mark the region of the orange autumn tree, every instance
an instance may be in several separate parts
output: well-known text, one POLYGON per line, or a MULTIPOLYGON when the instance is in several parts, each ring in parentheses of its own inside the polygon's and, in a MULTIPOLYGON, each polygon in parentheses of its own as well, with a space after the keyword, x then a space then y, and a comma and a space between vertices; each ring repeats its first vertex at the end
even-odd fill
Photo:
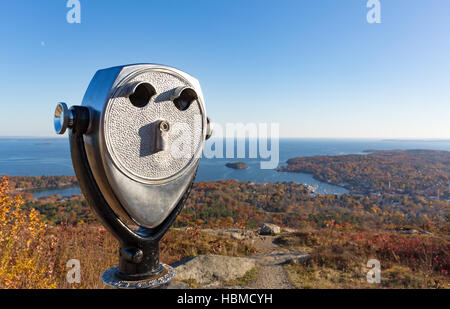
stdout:
POLYGON ((44 238, 46 226, 41 220, 37 211, 33 209, 26 211, 22 208, 23 201, 20 196, 13 196, 9 193, 8 178, 2 177, 0 181, 0 288, 52 288, 56 287, 55 280, 49 275, 49 264, 42 260, 42 254, 45 249, 44 238))

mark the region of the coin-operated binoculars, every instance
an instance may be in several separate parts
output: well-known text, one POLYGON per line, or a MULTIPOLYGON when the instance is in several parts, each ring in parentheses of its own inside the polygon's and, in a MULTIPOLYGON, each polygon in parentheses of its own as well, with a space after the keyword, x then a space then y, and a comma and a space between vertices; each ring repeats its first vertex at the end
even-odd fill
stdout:
POLYGON ((115 67, 98 71, 93 78, 86 92, 81 106, 72 106, 69 110, 65 103, 58 103, 54 117, 54 124, 57 134, 63 134, 68 128, 73 166, 81 189, 88 203, 105 226, 120 242, 119 265, 104 272, 101 278, 106 284, 121 288, 148 288, 165 286, 175 275, 174 269, 159 262, 159 242, 182 209, 194 181, 205 140, 210 137, 209 121, 206 116, 203 97, 199 83, 195 78, 179 70, 161 65, 141 64, 115 67))

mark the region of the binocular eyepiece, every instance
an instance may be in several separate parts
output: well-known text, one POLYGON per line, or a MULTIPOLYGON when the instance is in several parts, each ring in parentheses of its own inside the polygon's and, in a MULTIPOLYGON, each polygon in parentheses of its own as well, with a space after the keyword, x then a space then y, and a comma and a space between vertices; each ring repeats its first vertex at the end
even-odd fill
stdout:
POLYGON ((159 241, 181 210, 193 184, 205 140, 211 136, 210 124, 206 114, 203 97, 199 82, 191 76, 179 70, 165 66, 150 64, 141 64, 115 67, 98 71, 93 78, 80 106, 73 106, 69 109, 65 103, 58 103, 54 115, 54 125, 56 133, 61 134, 68 130, 74 169, 81 189, 91 207, 107 228, 120 242, 120 265, 106 271, 102 278, 105 283, 118 287, 153 287, 163 285, 174 276, 174 270, 169 266, 159 264, 159 241))

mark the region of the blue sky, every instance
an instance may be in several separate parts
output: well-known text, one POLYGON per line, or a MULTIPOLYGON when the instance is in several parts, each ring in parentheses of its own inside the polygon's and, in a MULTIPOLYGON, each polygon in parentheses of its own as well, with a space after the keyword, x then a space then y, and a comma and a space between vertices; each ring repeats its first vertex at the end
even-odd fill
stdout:
POLYGON ((121 64, 146 62, 167 64, 188 72, 200 80, 206 100, 208 114, 216 122, 279 122, 282 137, 450 138, 450 0, 380 0, 382 24, 370 24, 366 22, 367 0, 298 0, 265 1, 261 0, 195 1, 124 1, 81 0, 81 24, 66 23, 66 0, 21 1, 1 1, 0 8, 0 61, 1 67, 0 136, 53 136, 52 113, 57 102, 64 101, 71 105, 80 104, 89 82, 96 70, 121 64))

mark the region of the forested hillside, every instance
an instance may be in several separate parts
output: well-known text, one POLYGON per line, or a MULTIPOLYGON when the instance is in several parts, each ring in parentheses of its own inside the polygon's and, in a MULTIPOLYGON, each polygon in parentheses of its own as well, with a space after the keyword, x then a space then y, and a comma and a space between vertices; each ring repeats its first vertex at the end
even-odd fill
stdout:
POLYGON ((406 194, 418 196, 437 197, 444 199, 450 199, 450 188, 449 184, 450 172, 450 152, 433 150, 408 150, 374 151, 368 150, 368 154, 364 155, 319 156, 294 158, 287 161, 287 165, 278 170, 285 172, 293 172, 312 173, 316 179, 348 188, 351 192, 364 194, 376 192, 406 194))
MULTIPOLYGON (((366 195, 315 195, 304 186, 294 183, 279 183, 257 184, 246 182, 229 181, 225 181, 196 183, 185 206, 183 211, 177 219, 175 225, 179 227, 184 226, 215 227, 237 227, 254 228, 266 221, 294 228, 307 226, 320 228, 326 226, 330 220, 334 220, 337 224, 365 228, 392 228, 406 225, 441 233, 446 233, 450 231, 449 221, 450 202, 440 200, 394 194, 366 195)), ((34 208, 40 212, 49 223, 54 224, 65 223, 75 225, 79 222, 91 223, 97 221, 81 194, 67 198, 63 198, 55 196, 36 200, 26 200, 24 207, 28 209, 34 208)))

